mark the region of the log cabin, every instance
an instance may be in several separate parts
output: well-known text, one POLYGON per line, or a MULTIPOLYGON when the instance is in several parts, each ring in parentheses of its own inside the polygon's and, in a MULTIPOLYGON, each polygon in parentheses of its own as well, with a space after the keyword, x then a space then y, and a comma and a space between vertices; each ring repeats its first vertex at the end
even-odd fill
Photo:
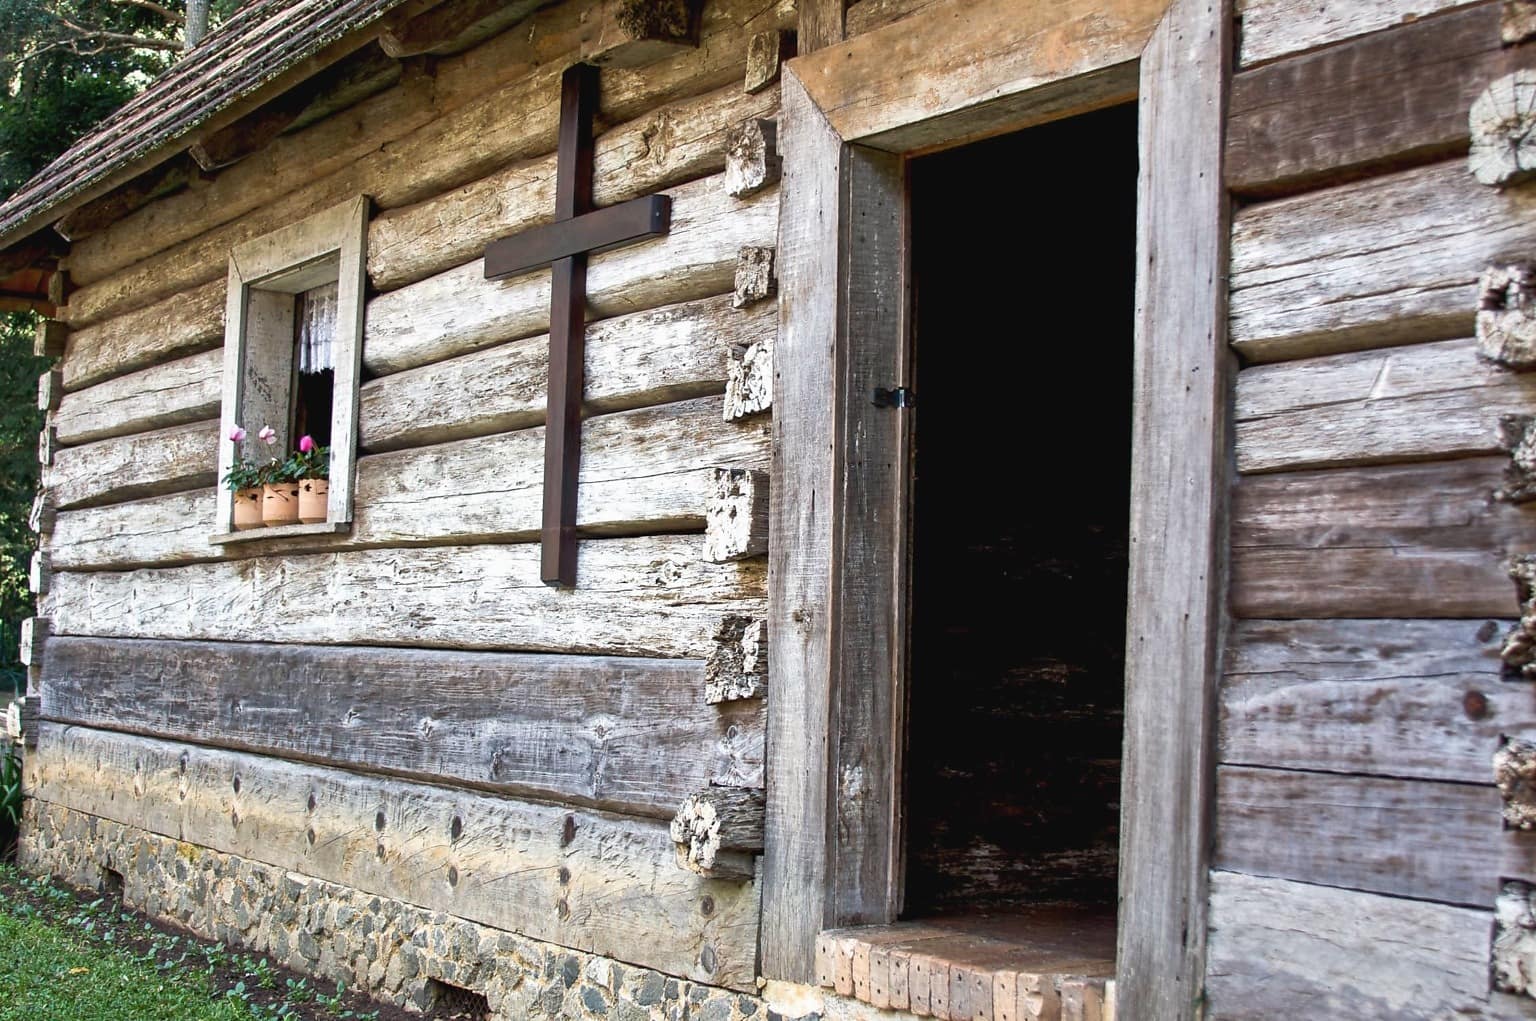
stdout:
POLYGON ((1536 245, 1536 2, 1493 0, 254 0, 0 208, 4 307, 39 311, 42 484, 36 504, 23 865, 417 1010, 468 1004, 492 1017, 745 1020, 931 1018, 953 1021, 1536 1017, 1536 245), (312 520, 236 530, 230 468, 268 454, 311 435, 328 450, 328 492, 312 520))

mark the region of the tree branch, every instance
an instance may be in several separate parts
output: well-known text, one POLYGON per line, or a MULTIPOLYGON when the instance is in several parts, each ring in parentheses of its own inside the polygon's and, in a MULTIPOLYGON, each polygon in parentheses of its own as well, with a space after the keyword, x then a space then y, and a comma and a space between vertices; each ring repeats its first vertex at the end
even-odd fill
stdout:
POLYGON ((111 3, 138 7, 155 13, 171 24, 185 25, 185 17, 179 13, 151 0, 109 0, 111 3))

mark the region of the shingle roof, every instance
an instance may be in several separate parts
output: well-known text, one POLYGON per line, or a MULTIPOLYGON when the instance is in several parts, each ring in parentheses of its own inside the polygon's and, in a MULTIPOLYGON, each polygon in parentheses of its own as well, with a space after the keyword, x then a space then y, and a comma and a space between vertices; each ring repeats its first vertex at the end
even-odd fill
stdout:
POLYGON ((35 230, 72 199, 85 193, 118 171, 135 164, 175 142, 309 58, 372 23, 405 0, 255 0, 240 9, 144 91, 115 112, 0 205, 0 246, 9 245, 35 230))

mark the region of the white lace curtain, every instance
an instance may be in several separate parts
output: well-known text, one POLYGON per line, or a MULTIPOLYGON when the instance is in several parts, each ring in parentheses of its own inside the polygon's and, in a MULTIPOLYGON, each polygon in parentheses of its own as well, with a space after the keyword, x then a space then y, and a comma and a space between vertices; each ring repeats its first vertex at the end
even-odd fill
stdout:
POLYGON ((334 282, 303 292, 298 297, 295 310, 299 371, 306 374, 317 373, 334 368, 333 341, 337 311, 338 285, 334 282))

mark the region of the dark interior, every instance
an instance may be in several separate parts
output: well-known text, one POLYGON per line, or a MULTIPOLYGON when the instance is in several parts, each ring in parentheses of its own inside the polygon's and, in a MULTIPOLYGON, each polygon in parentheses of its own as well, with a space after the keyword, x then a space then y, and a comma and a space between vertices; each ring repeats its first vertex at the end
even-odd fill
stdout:
POLYGON ((1136 108, 1132 105, 1097 112, 911 161, 914 304, 915 467, 907 773, 905 917, 997 912, 1051 903, 1113 911, 1116 898, 1128 536, 1137 159, 1136 108))

